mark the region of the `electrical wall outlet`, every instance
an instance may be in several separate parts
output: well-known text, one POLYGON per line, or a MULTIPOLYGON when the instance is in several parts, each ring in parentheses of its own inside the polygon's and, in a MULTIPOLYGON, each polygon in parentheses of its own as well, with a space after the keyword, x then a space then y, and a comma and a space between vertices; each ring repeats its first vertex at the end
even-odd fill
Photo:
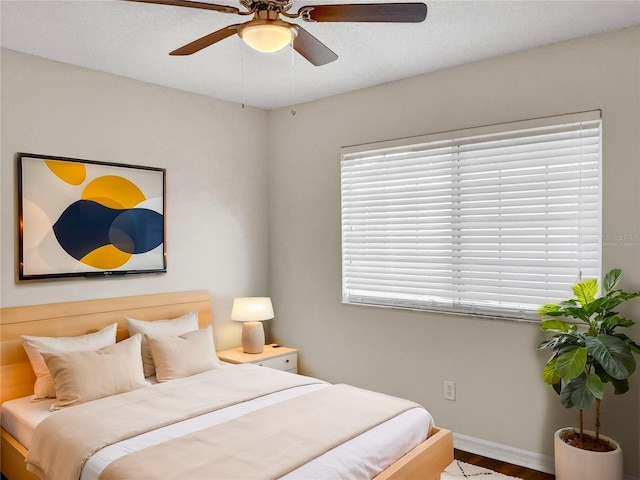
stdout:
POLYGON ((448 400, 454 401, 455 399, 455 382, 446 380, 444 382, 444 398, 448 400))

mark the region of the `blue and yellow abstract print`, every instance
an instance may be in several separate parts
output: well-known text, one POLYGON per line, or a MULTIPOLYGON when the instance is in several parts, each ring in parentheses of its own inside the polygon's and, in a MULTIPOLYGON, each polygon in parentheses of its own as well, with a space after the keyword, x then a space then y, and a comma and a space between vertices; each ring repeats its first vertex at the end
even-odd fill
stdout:
POLYGON ((80 274, 164 270, 164 170, 140 168, 67 159, 24 157, 21 158, 23 236, 23 272, 25 276, 31 275, 80 274))

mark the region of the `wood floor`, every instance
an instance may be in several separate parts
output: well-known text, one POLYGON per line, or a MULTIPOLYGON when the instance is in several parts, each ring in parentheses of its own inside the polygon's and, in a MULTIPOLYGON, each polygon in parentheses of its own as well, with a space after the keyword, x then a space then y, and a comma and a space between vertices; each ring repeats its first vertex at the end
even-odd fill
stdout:
POLYGON ((521 478, 524 480, 555 480, 555 476, 553 475, 533 470, 523 467, 503 462, 478 455, 455 449, 454 454, 455 459, 471 464, 487 468, 507 475, 521 478))

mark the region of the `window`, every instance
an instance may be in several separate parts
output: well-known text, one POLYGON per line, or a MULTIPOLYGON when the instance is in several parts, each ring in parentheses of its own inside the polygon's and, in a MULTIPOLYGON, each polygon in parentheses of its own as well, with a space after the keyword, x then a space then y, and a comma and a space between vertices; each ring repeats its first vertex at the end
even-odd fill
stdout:
POLYGON ((537 320, 536 311, 540 305, 571 296, 571 286, 580 278, 599 278, 601 269, 601 121, 599 111, 436 134, 403 140, 343 148, 341 166, 342 234, 342 291, 344 303, 398 307, 537 320))

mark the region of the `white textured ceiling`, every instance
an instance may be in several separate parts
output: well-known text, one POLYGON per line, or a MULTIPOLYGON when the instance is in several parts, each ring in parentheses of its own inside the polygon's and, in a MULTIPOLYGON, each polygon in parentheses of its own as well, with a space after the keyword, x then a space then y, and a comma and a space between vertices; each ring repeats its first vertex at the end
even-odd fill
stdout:
MULTIPOLYGON (((168 56, 170 51, 227 25, 246 21, 251 18, 205 10, 111 0, 80 0, 62 1, 0 0, 1 47, 67 63, 261 108, 270 109, 308 101, 474 61, 583 36, 640 24, 640 0, 618 1, 584 1, 484 0, 466 1, 427 0, 428 14, 425 22, 416 24, 328 23, 309 23, 295 20, 340 56, 338 60, 321 67, 313 66, 289 48, 274 54, 260 54, 243 45, 239 37, 234 35, 193 55, 184 57, 168 56)), ((339 0, 295 0, 292 13, 306 5, 343 2, 339 0)), ((240 7, 238 0, 206 0, 213 3, 240 7)), ((380 0, 356 1, 343 3, 385 3, 380 0)))

